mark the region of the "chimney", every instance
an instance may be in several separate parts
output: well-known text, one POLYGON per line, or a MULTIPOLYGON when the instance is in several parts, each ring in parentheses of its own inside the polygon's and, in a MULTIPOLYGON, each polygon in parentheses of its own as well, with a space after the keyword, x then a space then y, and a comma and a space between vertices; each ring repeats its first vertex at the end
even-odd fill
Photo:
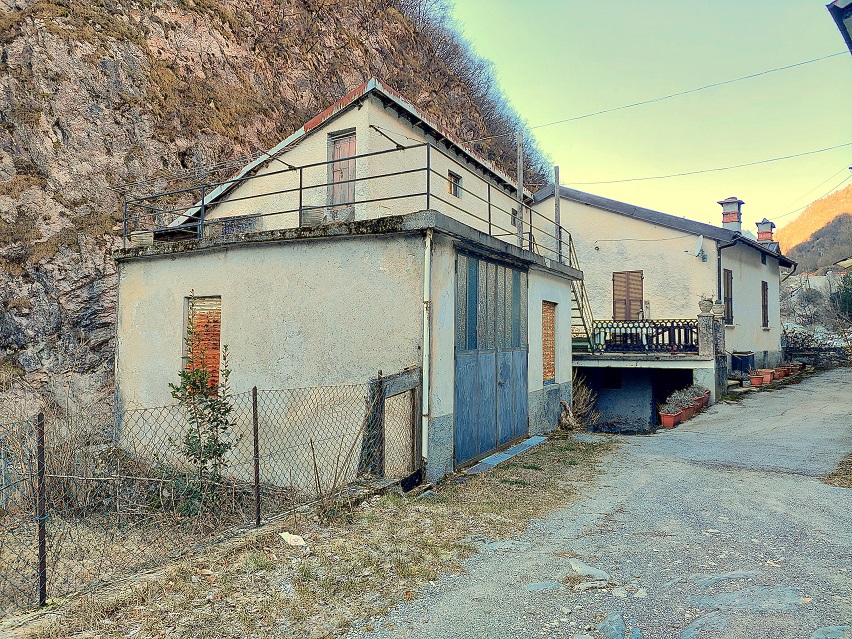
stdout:
POLYGON ((758 231, 758 240, 772 242, 773 240, 773 230, 776 225, 765 218, 760 222, 756 223, 758 231))
POLYGON ((723 228, 740 233, 742 229, 741 222, 741 207, 744 202, 736 197, 732 196, 718 202, 722 206, 723 212, 723 228))

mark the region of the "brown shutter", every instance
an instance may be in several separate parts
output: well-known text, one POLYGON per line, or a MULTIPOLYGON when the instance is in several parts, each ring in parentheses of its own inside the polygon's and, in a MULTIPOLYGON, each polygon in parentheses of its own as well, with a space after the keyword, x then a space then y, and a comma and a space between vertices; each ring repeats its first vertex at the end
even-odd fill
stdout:
POLYGON ((191 299, 189 311, 191 315, 199 341, 200 351, 188 365, 194 368, 201 365, 203 356, 203 363, 210 376, 209 386, 213 387, 218 386, 219 380, 220 358, 221 306, 221 297, 199 297, 191 299))
POLYGON ((542 301, 542 344, 543 378, 543 382, 555 382, 555 355, 556 351, 555 336, 555 316, 556 304, 548 301, 542 301))
POLYGON ((643 307, 643 271, 613 272, 613 320, 633 320, 640 319, 643 307))
POLYGON ((762 327, 768 327, 769 325, 768 298, 769 300, 768 291, 768 282, 762 281, 761 285, 762 297, 762 327))
POLYGON ((613 320, 624 320, 628 319, 628 280, 626 272, 613 272, 613 320))
POLYGON ((643 271, 631 271, 627 272, 628 290, 628 319, 637 320, 641 318, 643 309, 643 271))
POLYGON ((724 322, 727 324, 733 324, 733 309, 732 296, 733 282, 732 271, 724 268, 724 287, 723 291, 724 299, 724 322))

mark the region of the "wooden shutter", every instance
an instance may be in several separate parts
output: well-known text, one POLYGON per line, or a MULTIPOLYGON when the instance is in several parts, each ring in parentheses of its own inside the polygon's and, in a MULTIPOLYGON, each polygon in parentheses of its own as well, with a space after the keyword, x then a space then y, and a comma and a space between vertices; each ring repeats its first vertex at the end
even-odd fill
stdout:
POLYGON ((556 353, 555 334, 555 316, 556 304, 548 301, 542 301, 542 347, 543 379, 544 383, 555 382, 555 357, 556 353))
POLYGON ((350 204, 354 202, 354 183, 347 180, 355 180, 355 159, 350 159, 356 155, 356 138, 355 133, 332 139, 332 198, 331 205, 350 204))
POLYGON ((217 296, 191 298, 189 302, 189 313, 194 325, 200 352, 196 353, 192 361, 187 362, 188 367, 195 369, 203 364, 210 375, 209 386, 214 387, 219 385, 220 355, 221 311, 221 298, 217 296))
POLYGON ((733 287, 733 280, 732 271, 728 269, 724 269, 724 286, 723 290, 724 298, 724 322, 727 324, 733 324, 733 305, 732 301, 733 287))
POLYGON ((762 327, 769 327, 769 318, 768 303, 769 299, 768 288, 768 282, 762 280, 761 284, 762 304, 762 327))
POLYGON ((643 271, 613 272, 613 320, 636 320, 641 318, 643 310, 643 271))

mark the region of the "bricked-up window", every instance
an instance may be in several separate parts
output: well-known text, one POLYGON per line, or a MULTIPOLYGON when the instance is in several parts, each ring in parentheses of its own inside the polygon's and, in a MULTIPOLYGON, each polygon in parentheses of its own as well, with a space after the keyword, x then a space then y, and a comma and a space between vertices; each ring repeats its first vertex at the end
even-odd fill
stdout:
POLYGON ((542 347, 543 369, 543 382, 546 384, 551 383, 555 383, 555 368, 556 346, 555 321, 556 303, 548 301, 542 301, 542 347))
POLYGON ((724 323, 728 325, 733 325, 733 278, 732 271, 728 269, 724 269, 723 274, 723 290, 724 312, 724 323))
POLYGON ((613 320, 637 320, 642 318, 643 312, 643 271, 613 272, 613 320))
POLYGON ((769 327, 769 312, 768 308, 769 302, 769 297, 768 282, 762 280, 761 284, 762 304, 762 327, 769 327))
POLYGON ((221 309, 221 297, 217 296, 187 298, 188 322, 192 320, 198 340, 199 352, 195 354, 194 361, 187 360, 186 365, 194 369, 201 366, 202 358, 210 377, 209 385, 213 387, 217 386, 219 381, 220 357, 221 309))

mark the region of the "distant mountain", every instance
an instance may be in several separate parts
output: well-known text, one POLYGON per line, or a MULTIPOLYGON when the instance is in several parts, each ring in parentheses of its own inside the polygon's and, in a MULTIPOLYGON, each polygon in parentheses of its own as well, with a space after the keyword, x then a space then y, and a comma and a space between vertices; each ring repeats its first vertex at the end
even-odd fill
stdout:
POLYGON ((813 272, 829 267, 841 259, 852 256, 852 211, 848 213, 842 213, 816 232, 806 241, 801 243, 786 251, 787 256, 799 263, 798 272, 813 272))
MULTIPOLYGON (((852 184, 826 197, 811 203, 794 221, 777 231, 777 238, 780 243, 782 251, 786 254, 796 247, 810 241, 818 231, 825 228, 833 221, 840 216, 846 214, 852 215, 852 184)), ((852 238, 847 234, 842 237, 837 237, 833 243, 839 250, 845 243, 846 254, 835 258, 839 259, 852 255, 852 238)), ((828 266, 834 262, 820 263, 820 266, 828 266)), ((807 253, 807 249, 803 249, 803 255, 807 253)))

